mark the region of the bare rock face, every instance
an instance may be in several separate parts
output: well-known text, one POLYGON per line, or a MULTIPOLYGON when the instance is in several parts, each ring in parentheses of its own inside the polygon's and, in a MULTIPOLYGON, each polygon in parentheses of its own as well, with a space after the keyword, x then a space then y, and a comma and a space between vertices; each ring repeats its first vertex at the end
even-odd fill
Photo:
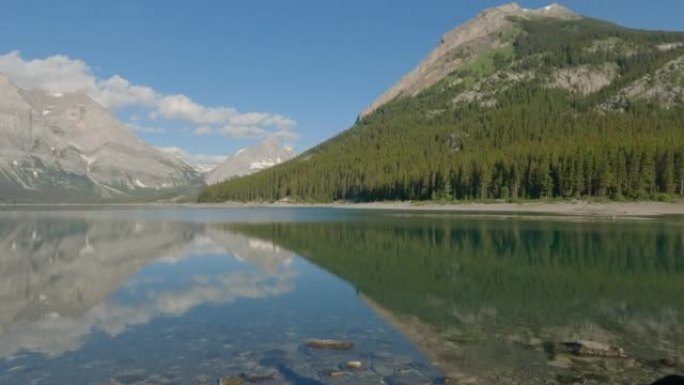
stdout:
POLYGON ((479 101, 482 107, 492 107, 496 105, 496 101, 494 98, 497 92, 501 92, 506 90, 517 83, 528 81, 534 79, 536 75, 532 71, 520 72, 498 71, 490 76, 475 83, 470 89, 459 94, 453 100, 453 104, 464 104, 475 101, 479 101))
POLYGON ((601 66, 591 66, 585 65, 577 67, 559 69, 555 71, 552 77, 552 86, 563 88, 575 93, 583 95, 588 95, 598 91, 611 84, 614 79, 618 76, 619 69, 615 63, 607 63, 601 66))
POLYGON ((294 152, 290 149, 280 144, 277 138, 269 136, 254 146, 239 151, 205 175, 205 182, 208 184, 218 183, 236 176, 244 176, 273 166, 281 163, 294 157, 294 152))
POLYGON ((386 103, 398 97, 407 97, 414 96, 423 90, 431 86, 458 68, 475 60, 482 54, 488 51, 506 46, 509 42, 505 41, 505 36, 514 29, 515 25, 514 17, 525 19, 544 17, 548 17, 564 19, 575 19, 580 17, 574 13, 556 3, 536 10, 522 9, 516 2, 483 11, 474 19, 454 29, 443 36, 439 44, 419 65, 406 75, 388 91, 375 101, 361 113, 361 117, 365 117, 386 103))
POLYGON ((661 104, 667 107, 681 104, 684 100, 684 56, 682 56, 667 63, 653 74, 644 77, 634 82, 621 91, 619 95, 613 100, 613 104, 619 107, 627 100, 650 100, 661 104))
POLYGON ((29 196, 36 200, 69 200, 107 198, 113 199, 129 197, 144 190, 151 193, 174 189, 201 182, 197 173, 187 164, 140 141, 130 129, 117 120, 110 112, 83 93, 53 94, 36 90, 30 91, 19 89, 6 77, 0 74, 0 199, 21 199, 29 196))
POLYGON ((668 51, 679 48, 684 47, 684 42, 677 42, 675 43, 668 43, 657 45, 656 48, 661 51, 668 51))

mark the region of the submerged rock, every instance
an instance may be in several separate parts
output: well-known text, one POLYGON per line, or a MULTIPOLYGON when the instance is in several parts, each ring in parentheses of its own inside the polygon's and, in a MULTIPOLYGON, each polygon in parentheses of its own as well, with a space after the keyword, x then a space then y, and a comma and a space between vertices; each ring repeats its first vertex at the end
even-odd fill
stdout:
POLYGON ((259 374, 248 374, 242 373, 240 377, 250 383, 259 383, 274 380, 277 376, 275 372, 269 372, 271 373, 259 374))
POLYGON ((338 370, 324 370, 323 372, 322 370, 322 375, 327 377, 336 378, 346 376, 350 374, 349 372, 346 372, 338 370))
POLYGON ((572 367, 573 363, 571 359, 568 357, 564 355, 556 355, 552 361, 548 361, 547 364, 554 367, 558 368, 565 369, 572 367))
POLYGON ((207 375, 197 375, 193 377, 192 382, 193 385, 205 385, 210 383, 211 381, 211 377, 207 375))
POLYGON ((684 360, 678 357, 670 356, 655 361, 651 361, 651 366, 658 367, 663 367, 679 369, 684 369, 684 360))
POLYGON ((614 357, 624 358, 628 357, 624 350, 621 348, 593 341, 585 340, 579 340, 577 341, 564 341, 559 344, 558 345, 559 350, 568 352, 576 355, 583 356, 614 357))
POLYGON ((227 377, 223 377, 218 379, 218 385, 242 385, 244 384, 244 380, 242 378, 238 378, 232 377, 231 378, 227 377))
POLYGON ((121 373, 113 379, 114 382, 119 384, 126 385, 139 383, 145 381, 147 377, 145 370, 141 369, 132 370, 121 373))
POLYGON ((375 352, 370 355, 370 366, 373 371, 379 375, 386 377, 390 376, 394 373, 396 369, 412 363, 412 359, 407 356, 399 355, 399 356, 383 352, 375 352))
POLYGON ((405 373, 407 374, 395 375, 385 378, 385 382, 390 385, 430 385, 433 383, 433 379, 416 373, 405 373))
POLYGON ((344 363, 344 367, 348 369, 359 370, 364 369, 364 366, 362 362, 360 361, 348 361, 344 363))
POLYGON ((584 380, 583 376, 577 373, 560 373, 556 376, 556 380, 561 384, 575 384, 580 383, 584 380))
POLYGON ((316 349, 339 350, 348 350, 354 346, 353 342, 341 340, 323 339, 311 339, 306 342, 306 346, 312 348, 316 349))
POLYGON ((543 346, 543 341, 539 338, 535 337, 531 337, 528 341, 527 345, 531 348, 541 350, 543 346))
POLYGON ((416 362, 412 362, 397 368, 394 373, 394 374, 384 379, 388 385, 413 385, 434 384, 435 378, 430 373, 431 369, 429 366, 416 362))
POLYGON ((590 380, 596 381, 603 384, 608 383, 610 382, 612 377, 609 373, 593 372, 589 372, 591 373, 585 373, 584 375, 585 379, 590 380))

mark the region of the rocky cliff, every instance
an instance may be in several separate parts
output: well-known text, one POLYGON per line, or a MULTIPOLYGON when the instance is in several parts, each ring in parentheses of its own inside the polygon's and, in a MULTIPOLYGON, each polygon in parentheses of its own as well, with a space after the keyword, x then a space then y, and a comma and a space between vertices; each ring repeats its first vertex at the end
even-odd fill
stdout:
POLYGON ((23 90, 14 85, 7 77, 0 75, 0 201, 73 201, 124 200, 174 196, 174 191, 202 184, 199 174, 185 163, 139 140, 131 130, 115 118, 110 112, 83 93, 59 94, 35 90, 23 90))
POLYGON ((557 4, 553 4, 536 10, 521 8, 516 2, 484 10, 474 19, 446 33, 435 48, 410 72, 363 111, 360 117, 365 117, 381 106, 400 96, 414 96, 438 82, 452 72, 466 65, 475 61, 484 53, 511 44, 510 37, 518 27, 514 18, 524 19, 539 18, 574 19, 581 18, 572 11, 557 4))

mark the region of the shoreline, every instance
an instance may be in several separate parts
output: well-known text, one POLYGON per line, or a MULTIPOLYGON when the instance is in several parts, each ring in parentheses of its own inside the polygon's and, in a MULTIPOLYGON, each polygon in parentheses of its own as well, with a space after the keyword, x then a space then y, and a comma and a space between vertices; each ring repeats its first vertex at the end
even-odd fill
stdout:
POLYGON ((323 208, 373 210, 458 213, 483 214, 547 214, 563 216, 606 217, 651 217, 667 215, 684 215, 684 202, 653 202, 649 201, 637 202, 601 202, 579 201, 540 202, 506 203, 502 202, 482 203, 433 203, 420 201, 414 202, 394 201, 396 202, 368 202, 358 203, 346 202, 324 203, 308 203, 286 202, 263 203, 253 202, 248 203, 236 202, 212 203, 176 203, 166 202, 112 203, 101 204, 93 203, 50 203, 0 204, 0 209, 52 207, 59 208, 79 208, 87 207, 110 208, 146 208, 174 208, 323 208))
POLYGON ((570 216, 607 217, 650 217, 668 215, 684 215, 684 202, 605 202, 570 201, 566 202, 535 202, 513 203, 438 203, 404 202, 330 203, 288 203, 284 202, 266 203, 250 203, 230 202, 214 204, 192 204, 193 207, 250 207, 296 208, 325 208, 346 209, 411 211, 426 212, 465 213, 502 214, 546 214, 570 216))
MULTIPOLYGON (((530 213, 551 214, 577 216, 597 216, 602 217, 625 216, 659 216, 672 214, 679 215, 684 215, 684 203, 644 202, 612 202, 598 203, 583 201, 575 202, 536 202, 514 203, 473 203, 440 205, 430 204, 426 205, 425 210, 441 210, 457 212, 483 212, 494 213, 498 212, 519 214, 530 213)), ((423 206, 414 206, 416 210, 421 210, 423 206)))

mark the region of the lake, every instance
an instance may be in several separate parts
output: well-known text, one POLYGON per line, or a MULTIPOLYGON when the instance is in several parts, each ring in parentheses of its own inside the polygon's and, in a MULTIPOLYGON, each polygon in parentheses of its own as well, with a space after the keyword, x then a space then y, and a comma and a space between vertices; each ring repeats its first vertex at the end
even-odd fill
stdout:
POLYGON ((220 377, 263 384, 559 384, 582 383, 649 384, 659 377, 684 370, 684 218, 672 216, 653 219, 587 219, 567 217, 491 215, 314 208, 142 208, 50 207, 0 211, 0 384, 216 384, 220 377), (352 342, 351 349, 317 349, 306 343, 315 338, 352 342), (573 350, 571 342, 614 348, 618 355, 573 350))

